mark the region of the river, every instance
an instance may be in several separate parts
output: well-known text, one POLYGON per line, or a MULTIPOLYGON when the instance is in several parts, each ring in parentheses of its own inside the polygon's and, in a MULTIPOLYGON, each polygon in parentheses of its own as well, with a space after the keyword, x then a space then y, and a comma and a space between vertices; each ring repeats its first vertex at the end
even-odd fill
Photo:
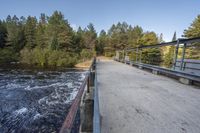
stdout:
POLYGON ((0 69, 0 132, 7 133, 15 132, 24 133, 40 132, 44 133, 53 132, 58 132, 61 127, 63 122, 65 119, 71 104, 77 93, 82 82, 83 82, 86 72, 77 70, 55 71, 28 70, 15 69, 0 69))

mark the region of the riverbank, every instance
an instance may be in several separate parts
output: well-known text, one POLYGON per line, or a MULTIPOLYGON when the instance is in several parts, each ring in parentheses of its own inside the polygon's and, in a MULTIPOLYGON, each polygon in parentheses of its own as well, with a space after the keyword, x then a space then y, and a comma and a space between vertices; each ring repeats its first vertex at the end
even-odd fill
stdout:
POLYGON ((101 60, 105 61, 112 60, 112 57, 99 56, 98 55, 97 60, 101 60))
MULTIPOLYGON (((79 63, 75 65, 75 68, 82 69, 87 69, 91 66, 92 60, 91 58, 91 60, 87 60, 79 63)), ((107 60, 111 60, 112 58, 111 57, 99 56, 97 57, 97 61, 100 60, 105 60, 103 61, 107 60)))
MULTIPOLYGON (((49 71, 47 70, 56 71, 60 71, 68 69, 87 69, 91 66, 92 60, 91 58, 91 60, 87 60, 80 62, 76 64, 72 67, 61 67, 49 66, 43 67, 31 65, 19 63, 20 62, 16 63, 4 64, 0 64, 0 68, 3 69, 18 69, 33 70, 38 70, 47 71, 45 70, 49 71)), ((97 61, 99 60, 103 60, 103 61, 107 60, 111 60, 112 59, 111 57, 99 56, 97 57, 97 61)))
POLYGON ((92 60, 87 60, 82 62, 81 62, 75 65, 75 68, 81 69, 79 68, 85 69, 89 68, 91 66, 92 60))

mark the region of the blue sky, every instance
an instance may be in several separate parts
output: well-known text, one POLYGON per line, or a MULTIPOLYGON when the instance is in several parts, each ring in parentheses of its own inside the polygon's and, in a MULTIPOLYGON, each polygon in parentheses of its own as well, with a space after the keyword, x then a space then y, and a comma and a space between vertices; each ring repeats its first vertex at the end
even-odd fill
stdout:
POLYGON ((178 32, 177 33, 177 37, 181 37, 183 30, 187 28, 198 14, 200 14, 200 0, 138 0, 0 0, 0 19, 5 19, 8 14, 12 15, 16 14, 18 16, 27 16, 29 15, 39 17, 40 13, 44 13, 50 15, 56 10, 60 11, 64 14, 65 18, 69 20, 70 24, 74 27, 86 27, 88 23, 93 22, 98 33, 102 29, 108 30, 113 23, 117 23, 119 21, 125 21, 129 24, 134 25, 138 25, 142 26, 145 31, 154 31, 158 34, 163 33, 165 41, 171 41, 174 31, 178 32))

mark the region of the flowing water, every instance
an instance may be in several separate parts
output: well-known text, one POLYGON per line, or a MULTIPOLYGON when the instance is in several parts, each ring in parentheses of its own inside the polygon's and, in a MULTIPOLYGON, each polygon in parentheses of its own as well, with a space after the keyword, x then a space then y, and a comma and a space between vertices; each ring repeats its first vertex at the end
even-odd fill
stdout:
POLYGON ((10 133, 15 132, 19 133, 40 132, 58 132, 61 127, 63 122, 65 119, 71 104, 77 93, 80 86, 84 79, 86 72, 82 71, 73 71, 75 70, 67 71, 41 71, 19 70, 21 69, 14 70, 10 70, 0 69, 0 132, 6 132, 10 133))

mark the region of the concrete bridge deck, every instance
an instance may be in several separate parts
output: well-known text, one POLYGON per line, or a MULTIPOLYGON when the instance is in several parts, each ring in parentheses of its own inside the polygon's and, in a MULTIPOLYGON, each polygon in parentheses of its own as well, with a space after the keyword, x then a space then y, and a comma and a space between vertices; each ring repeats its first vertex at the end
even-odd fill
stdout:
POLYGON ((99 61, 97 65, 98 85, 99 89, 100 114, 102 115, 101 133, 187 133, 200 133, 200 89, 196 87, 182 84, 177 81, 173 79, 158 75, 154 75, 150 73, 127 65, 113 61, 99 61))

